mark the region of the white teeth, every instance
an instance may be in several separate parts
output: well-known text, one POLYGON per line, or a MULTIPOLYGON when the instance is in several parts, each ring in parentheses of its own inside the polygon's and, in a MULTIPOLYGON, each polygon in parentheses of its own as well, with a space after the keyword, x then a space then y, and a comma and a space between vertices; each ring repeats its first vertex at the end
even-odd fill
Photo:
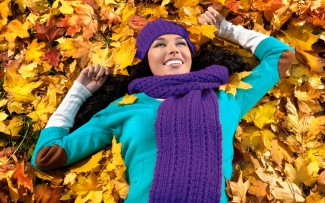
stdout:
POLYGON ((178 64, 182 64, 182 61, 180 60, 171 60, 169 61, 168 61, 164 64, 167 65, 171 65, 178 64))

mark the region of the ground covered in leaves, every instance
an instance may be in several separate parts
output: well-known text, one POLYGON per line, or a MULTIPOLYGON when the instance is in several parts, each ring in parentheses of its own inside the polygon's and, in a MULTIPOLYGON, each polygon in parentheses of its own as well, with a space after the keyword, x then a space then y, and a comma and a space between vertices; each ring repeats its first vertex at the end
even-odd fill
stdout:
MULTIPOLYGON (((296 59, 284 78, 245 116, 238 128, 234 145, 240 152, 243 158, 237 165, 232 180, 227 181, 227 192, 232 202, 325 202, 325 174, 324 170, 325 148, 325 114, 324 71, 325 35, 325 2, 321 0, 202 0, 145 0, 14 0, 0 0, 0 75, 1 81, 0 96, 0 202, 31 202, 35 201, 43 203, 66 202, 117 202, 127 197, 128 187, 123 174, 125 167, 120 155, 121 145, 113 141, 113 146, 71 166, 51 171, 41 171, 31 166, 30 158, 40 130, 46 125, 49 117, 60 103, 80 71, 89 64, 100 64, 111 69, 113 74, 127 74, 126 67, 139 61, 134 59, 136 36, 146 22, 160 17, 172 20, 186 26, 197 49, 202 43, 210 40, 239 54, 248 62, 255 66, 258 62, 252 54, 237 45, 213 36, 216 29, 212 26, 198 24, 197 18, 208 6, 212 6, 231 22, 275 37, 285 42, 296 50, 296 59)), ((238 88, 251 88, 240 80, 250 73, 233 74, 228 84, 221 88, 234 96, 238 88)))

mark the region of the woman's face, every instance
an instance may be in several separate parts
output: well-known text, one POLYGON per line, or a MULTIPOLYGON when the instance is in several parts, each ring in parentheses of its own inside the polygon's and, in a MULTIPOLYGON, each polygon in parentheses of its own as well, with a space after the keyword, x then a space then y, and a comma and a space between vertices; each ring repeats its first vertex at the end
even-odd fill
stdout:
POLYGON ((191 52, 187 44, 186 40, 182 37, 178 35, 174 34, 167 34, 159 37, 154 41, 148 51, 148 61, 152 74, 158 76, 189 73, 191 68, 192 61, 191 52))

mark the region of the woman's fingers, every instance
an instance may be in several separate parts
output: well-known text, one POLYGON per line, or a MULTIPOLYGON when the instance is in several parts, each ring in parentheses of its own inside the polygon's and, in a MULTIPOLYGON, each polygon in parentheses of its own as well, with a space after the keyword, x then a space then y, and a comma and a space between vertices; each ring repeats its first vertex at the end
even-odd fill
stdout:
POLYGON ((223 18, 216 10, 211 7, 208 7, 208 10, 199 17, 198 20, 200 24, 205 24, 216 25, 218 27, 221 22, 223 19, 223 18))

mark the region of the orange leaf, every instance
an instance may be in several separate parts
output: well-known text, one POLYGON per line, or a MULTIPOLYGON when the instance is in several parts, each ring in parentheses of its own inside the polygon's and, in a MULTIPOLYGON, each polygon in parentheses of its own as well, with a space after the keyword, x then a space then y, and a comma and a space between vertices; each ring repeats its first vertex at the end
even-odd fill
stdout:
POLYGON ((23 186, 30 190, 31 191, 33 191, 33 183, 31 177, 30 177, 26 174, 25 173, 24 161, 19 162, 21 163, 16 163, 15 171, 14 175, 16 176, 18 181, 18 185, 23 186))
POLYGON ((138 30, 140 31, 148 22, 148 20, 144 18, 134 15, 131 15, 128 22, 129 27, 133 29, 138 30))
POLYGON ((98 25, 97 16, 94 12, 93 8, 87 4, 83 5, 80 5, 76 7, 75 6, 75 11, 78 18, 77 20, 77 24, 81 25, 83 28, 83 38, 87 40, 88 39, 93 36, 93 34, 97 32, 98 30, 98 25))

